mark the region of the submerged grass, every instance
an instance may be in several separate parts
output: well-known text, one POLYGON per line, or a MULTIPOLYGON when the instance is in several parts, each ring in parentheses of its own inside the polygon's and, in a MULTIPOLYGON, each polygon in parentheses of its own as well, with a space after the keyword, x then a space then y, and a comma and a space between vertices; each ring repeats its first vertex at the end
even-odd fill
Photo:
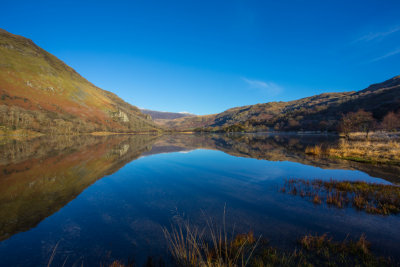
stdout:
POLYGON ((262 267, 271 266, 357 266, 396 266, 395 262, 388 258, 380 257, 376 257, 370 250, 370 245, 363 234, 357 241, 349 240, 345 240, 340 242, 334 241, 326 234, 321 235, 305 235, 298 241, 299 247, 291 252, 284 251, 271 247, 263 247, 257 252, 250 266, 262 267))
POLYGON ((395 185, 388 185, 364 182, 362 181, 336 181, 332 180, 328 181, 318 180, 290 179, 285 181, 283 188, 280 191, 284 193, 288 192, 293 195, 298 195, 311 201, 315 204, 321 204, 324 202, 330 206, 334 206, 338 208, 343 208, 351 206, 361 211, 373 214, 387 215, 400 213, 400 187, 395 185))

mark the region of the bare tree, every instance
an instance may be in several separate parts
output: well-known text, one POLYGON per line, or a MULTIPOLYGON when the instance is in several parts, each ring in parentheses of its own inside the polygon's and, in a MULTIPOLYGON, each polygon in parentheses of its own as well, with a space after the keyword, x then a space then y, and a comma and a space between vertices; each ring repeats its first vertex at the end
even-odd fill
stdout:
POLYGON ((340 131, 344 133, 347 139, 348 137, 349 139, 349 133, 352 132, 365 132, 366 134, 366 138, 368 138, 369 132, 373 129, 374 129, 376 122, 371 112, 367 112, 361 109, 356 112, 350 112, 342 116, 341 123, 340 121, 339 127, 340 131))
POLYGON ((349 138, 349 134, 354 128, 352 117, 354 113, 352 112, 342 115, 342 117, 339 126, 339 131, 343 133, 348 140, 349 138))
POLYGON ((354 114, 355 116, 356 127, 357 131, 365 132, 366 134, 366 138, 368 138, 369 132, 375 128, 376 122, 371 112, 367 112, 361 109, 362 110, 359 110, 354 114))
POLYGON ((382 123, 381 124, 382 129, 389 131, 393 131, 400 128, 400 112, 397 112, 397 114, 393 112, 389 112, 383 119, 382 123))

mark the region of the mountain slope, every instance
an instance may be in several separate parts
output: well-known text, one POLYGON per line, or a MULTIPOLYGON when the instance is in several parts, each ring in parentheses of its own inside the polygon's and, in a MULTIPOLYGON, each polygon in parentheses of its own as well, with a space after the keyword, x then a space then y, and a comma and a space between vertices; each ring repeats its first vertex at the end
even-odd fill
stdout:
POLYGON ((326 93, 297 100, 288 102, 273 102, 233 108, 218 114, 177 119, 164 122, 164 125, 176 130, 205 130, 216 131, 220 130, 229 131, 239 131, 243 130, 247 131, 264 130, 304 130, 308 131, 319 130, 336 130, 341 115, 361 109, 372 112, 375 118, 379 120, 390 111, 396 111, 400 110, 400 75, 381 83, 372 85, 366 89, 356 92, 330 93, 326 93))
POLYGON ((141 113, 139 109, 125 102, 114 94, 96 87, 81 76, 74 70, 57 58, 39 47, 27 38, 12 34, 0 28, 0 126, 15 129, 23 128, 43 132, 60 133, 106 131, 124 132, 137 131, 150 131, 158 129, 148 116, 141 113))

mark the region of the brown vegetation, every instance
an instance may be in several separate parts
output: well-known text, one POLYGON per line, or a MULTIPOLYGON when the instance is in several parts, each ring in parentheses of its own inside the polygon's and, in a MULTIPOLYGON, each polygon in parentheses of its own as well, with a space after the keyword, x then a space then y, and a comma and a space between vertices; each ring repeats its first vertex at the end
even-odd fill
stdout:
POLYGON ((366 239, 365 235, 361 235, 357 241, 347 239, 341 242, 334 241, 326 234, 321 235, 306 235, 299 240, 302 249, 293 253, 291 263, 289 264, 283 264, 283 266, 392 266, 396 264, 388 258, 376 257, 370 252, 370 244, 366 239))
POLYGON ((386 130, 388 131, 392 131, 399 130, 400 128, 400 109, 397 113, 391 112, 388 113, 383 119, 381 124, 381 128, 386 130))
POLYGON ((355 182, 349 181, 336 181, 332 180, 328 181, 316 180, 290 179, 285 181, 284 187, 280 191, 283 193, 288 192, 293 195, 298 195, 311 201, 315 204, 320 204, 324 202, 329 206, 334 206, 338 208, 343 208, 351 206, 358 210, 373 214, 388 215, 400 213, 400 187, 395 185, 387 185, 363 182, 359 181, 355 182))
MULTIPOLYGON (((263 239, 255 250, 252 259, 248 262, 248 266, 261 267, 272 267, 277 266, 281 267, 304 266, 374 266, 378 267, 387 266, 400 266, 395 261, 389 258, 375 256, 370 249, 371 245, 367 240, 365 235, 361 235, 359 239, 354 240, 346 238, 344 241, 335 241, 326 234, 321 235, 306 235, 298 240, 299 246, 291 251, 282 250, 268 245, 268 241, 263 239)), ((221 265, 217 263, 206 264, 195 261, 193 263, 179 264, 175 262, 176 265, 187 267, 201 267, 208 266, 212 267, 227 266, 243 266, 239 264, 233 265, 221 265)), ((161 259, 157 261, 150 257, 143 266, 150 267, 162 267, 166 266, 165 262, 161 259)), ((138 265, 133 263, 127 264, 117 260, 108 265, 100 265, 101 267, 105 266, 114 267, 133 267, 138 265)), ((242 242, 240 239, 248 234, 243 234, 234 238, 242 242)))
POLYGON ((207 227, 203 228, 199 228, 186 222, 180 223, 176 226, 173 226, 171 231, 165 228, 163 229, 169 248, 169 250, 175 262, 179 266, 193 266, 224 267, 245 266, 249 265, 250 260, 257 246, 258 242, 254 237, 252 232, 244 234, 233 235, 228 235, 226 228, 224 215, 224 223, 222 227, 213 224, 211 220, 207 220, 207 227))
MULTIPOLYGON (((335 241, 326 234, 321 235, 305 235, 298 241, 299 247, 289 251, 282 250, 269 246, 267 240, 263 239, 255 249, 252 256, 246 265, 255 267, 278 266, 372 266, 395 266, 396 264, 392 259, 381 257, 376 257, 370 250, 371 245, 363 235, 356 241, 349 239, 339 242, 335 241)), ((244 266, 243 261, 235 262, 235 254, 232 254, 231 264, 227 264, 228 258, 223 261, 217 261, 199 262, 197 259, 192 262, 176 262, 178 266, 192 267, 205 266, 215 267, 224 266, 244 266)), ((242 234, 233 238, 237 243, 232 243, 228 245, 227 250, 234 250, 236 245, 241 247, 249 242, 248 234, 242 234)), ((212 245, 210 247, 206 244, 207 249, 215 249, 212 245)), ((211 253, 211 259, 215 257, 215 254, 211 253)), ((220 242, 224 244, 223 238, 220 242)), ((198 252, 194 250, 195 255, 198 252)), ((173 259, 177 259, 175 255, 173 259)))
MULTIPOLYGON (((252 257, 246 265, 257 267, 269 267, 316 266, 374 266, 378 267, 385 266, 400 266, 395 261, 389 258, 375 256, 370 249, 371 245, 367 240, 365 235, 361 235, 359 239, 354 241, 347 238, 343 241, 335 241, 326 234, 321 235, 306 235, 298 240, 299 247, 291 251, 285 251, 268 245, 268 241, 263 239, 255 250, 252 257)), ((192 262, 174 262, 176 266, 193 267, 213 267, 232 266, 230 267, 243 266, 242 263, 230 265, 219 262, 200 262, 195 260, 192 262)), ((148 257, 147 262, 142 266, 149 267, 165 267, 166 263, 161 257, 156 260, 152 257, 148 257)), ((114 260, 110 265, 100 264, 100 267, 134 267, 138 265, 133 262, 127 264, 118 260, 114 260)), ((234 237, 237 243, 229 245, 233 247, 243 245, 243 238, 247 241, 248 234, 242 234, 234 237)), ((50 266, 55 250, 53 250, 48 266, 50 266)), ((211 251, 211 258, 216 257, 211 251)), ((221 243, 225 242, 221 239, 221 243)), ((212 247, 207 249, 213 249, 212 247)))
POLYGON ((340 140, 339 144, 334 146, 322 147, 321 145, 309 146, 305 149, 305 153, 318 156, 323 156, 332 157, 349 160, 360 162, 373 163, 382 163, 387 164, 400 165, 400 142, 396 140, 376 141, 372 141, 366 140, 362 141, 340 140))
MULTIPOLYGON (((328 234, 316 235, 306 234, 294 243, 294 248, 290 250, 284 250, 270 246, 268 240, 264 238, 255 238, 252 232, 241 234, 227 234, 224 215, 223 225, 219 226, 212 223, 211 219, 207 221, 206 227, 200 227, 180 220, 172 226, 172 230, 163 229, 172 260, 168 265, 187 267, 234 267, 245 266, 264 267, 283 266, 287 267, 298 266, 400 266, 397 262, 389 258, 375 256, 371 251, 371 245, 363 234, 356 240, 347 237, 344 241, 335 241, 328 234)), ((151 267, 163 267, 167 265, 163 258, 148 257, 146 263, 142 266, 151 267)), ((100 266, 119 267, 133 267, 138 265, 133 261, 127 264, 120 260, 116 260, 109 264, 100 264, 100 266)), ((48 266, 51 266, 58 244, 58 242, 51 254, 48 266)))
POLYGON ((254 266, 258 267, 271 266, 387 266, 392 266, 396 263, 388 258, 380 257, 376 257, 370 250, 371 245, 366 239, 365 235, 361 235, 359 239, 355 241, 348 238, 340 242, 335 241, 326 234, 320 235, 305 235, 297 241, 300 246, 291 251, 285 251, 269 246, 268 241, 260 237, 256 242, 252 232, 241 234, 233 235, 229 238, 226 233, 225 219, 221 228, 219 228, 208 223, 206 229, 201 229, 188 223, 180 223, 172 228, 171 232, 166 229, 164 231, 171 253, 175 262, 179 266, 191 267, 206 266, 212 267, 229 266, 254 266))

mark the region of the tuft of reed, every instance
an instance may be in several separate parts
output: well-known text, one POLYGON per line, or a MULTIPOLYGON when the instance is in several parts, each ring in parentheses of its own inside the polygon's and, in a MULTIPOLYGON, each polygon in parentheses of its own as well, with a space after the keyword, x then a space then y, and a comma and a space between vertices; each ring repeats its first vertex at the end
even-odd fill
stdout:
POLYGON ((320 155, 324 154, 324 149, 323 151, 322 145, 316 145, 314 146, 307 146, 305 150, 306 155, 307 154, 314 155, 320 155))
POLYGON ((127 267, 126 265, 121 262, 117 260, 113 262, 108 266, 111 267, 127 267))
POLYGON ((187 222, 181 222, 174 226, 170 230, 163 228, 164 234, 169 246, 169 250, 173 258, 178 266, 226 267, 247 266, 257 246, 259 239, 256 240, 252 232, 235 235, 234 234, 228 235, 226 230, 225 213, 224 211, 223 224, 220 228, 213 223, 211 219, 207 220, 206 227, 201 229, 187 222))
POLYGON ((313 199, 313 203, 316 204, 321 204, 322 201, 321 200, 319 196, 317 195, 319 194, 315 194, 313 199))

